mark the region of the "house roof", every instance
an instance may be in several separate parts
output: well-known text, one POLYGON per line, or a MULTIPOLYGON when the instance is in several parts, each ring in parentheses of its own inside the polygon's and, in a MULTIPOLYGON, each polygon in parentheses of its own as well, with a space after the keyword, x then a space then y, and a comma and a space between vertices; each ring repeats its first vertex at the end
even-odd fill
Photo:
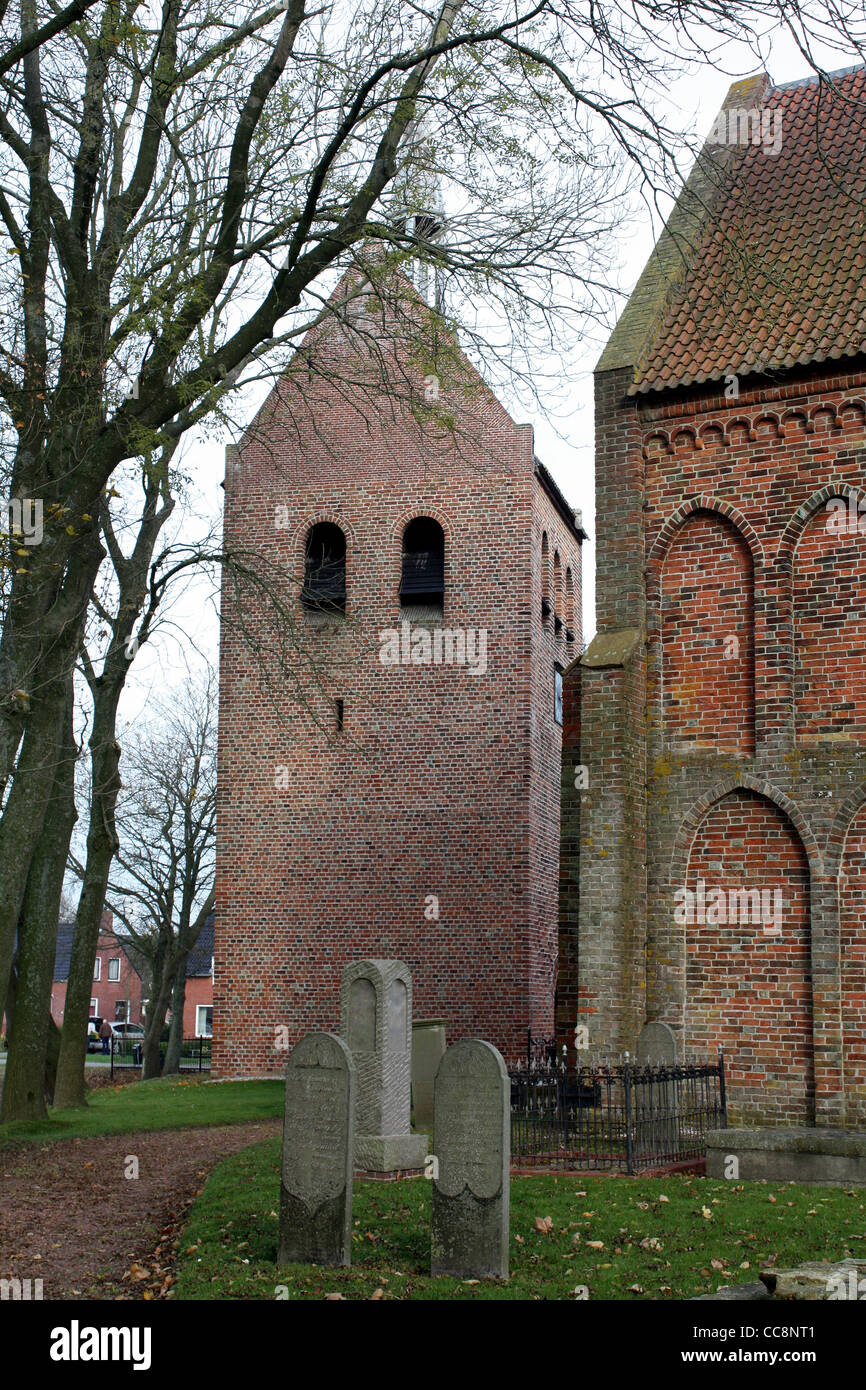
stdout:
POLYGON ((751 373, 767 373, 866 353, 866 66, 831 74, 831 83, 815 77, 774 87, 765 73, 733 86, 692 174, 596 369, 627 366, 635 368, 630 394, 664 390, 751 373), (736 126, 736 112, 760 109, 764 123, 760 144, 731 141, 734 128, 744 140, 745 125, 736 126))
POLYGON ((206 919, 199 936, 187 960, 186 973, 187 978, 195 977, 210 976, 212 972, 212 962, 214 951, 214 929, 215 915, 212 911, 206 919))
POLYGON ((582 523, 582 512, 571 507, 552 475, 536 456, 535 461, 535 474, 557 511, 573 535, 581 542, 589 537, 582 523))
MULTIPOLYGON (((187 960, 186 978, 211 975, 214 944, 214 912, 206 918, 198 939, 187 960)), ((68 981, 75 926, 75 920, 59 922, 54 969, 54 982, 68 981)), ((140 974, 140 962, 136 963, 134 945, 117 940, 117 945, 123 950, 136 972, 140 974)))

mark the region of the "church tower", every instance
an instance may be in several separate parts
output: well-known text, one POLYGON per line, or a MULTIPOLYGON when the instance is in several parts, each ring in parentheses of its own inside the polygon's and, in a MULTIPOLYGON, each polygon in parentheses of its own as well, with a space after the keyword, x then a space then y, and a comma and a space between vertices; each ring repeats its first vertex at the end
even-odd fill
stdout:
POLYGON ((533 450, 532 427, 515 424, 408 280, 386 301, 370 283, 351 275, 337 288, 324 323, 311 333, 226 464, 225 543, 256 578, 225 572, 222 615, 219 816, 215 954, 214 1069, 220 1075, 279 1074, 287 1048, 309 1029, 338 1027, 340 974, 347 961, 369 956, 401 958, 412 971, 416 1016, 444 1018, 449 1039, 480 1035, 514 1056, 527 1032, 553 1032, 557 941, 562 671, 580 648, 581 524, 533 450))

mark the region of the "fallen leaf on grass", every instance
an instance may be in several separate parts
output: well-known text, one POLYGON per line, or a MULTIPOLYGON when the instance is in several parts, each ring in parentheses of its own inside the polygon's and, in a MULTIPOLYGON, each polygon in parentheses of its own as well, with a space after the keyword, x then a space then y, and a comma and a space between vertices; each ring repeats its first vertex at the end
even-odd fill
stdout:
POLYGON ((383 1288, 379 1287, 373 1293, 370 1297, 370 1301, 376 1301, 381 1300, 384 1296, 384 1292, 383 1288))
POLYGON ((535 1226, 538 1231, 548 1234, 552 1232, 553 1223, 551 1216, 539 1217, 535 1217, 535 1226))
POLYGON ((595 1250, 604 1250, 604 1242, 600 1241, 588 1241, 587 1244, 588 1248, 595 1250))
POLYGON ((323 1296, 326 1301, 346 1301, 345 1296, 340 1293, 328 1293, 323 1296))

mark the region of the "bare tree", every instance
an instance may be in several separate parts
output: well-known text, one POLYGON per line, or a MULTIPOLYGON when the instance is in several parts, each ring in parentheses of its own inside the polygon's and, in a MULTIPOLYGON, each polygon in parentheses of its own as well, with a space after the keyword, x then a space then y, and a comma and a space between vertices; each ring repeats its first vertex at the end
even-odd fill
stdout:
POLYGON ((169 1005, 173 1008, 172 1042, 165 1070, 178 1070, 186 963, 209 913, 213 910, 216 807, 216 675, 210 670, 202 681, 188 680, 129 743, 124 760, 124 785, 117 808, 118 846, 108 903, 122 923, 138 957, 147 963, 150 981, 143 1054, 143 1078, 159 1074, 159 1044, 169 1005))
POLYGON ((15 939, 34 942, 40 964, 18 976, 13 1077, 5 1116, 32 1114, 42 1090, 40 1029, 47 1014, 44 991, 48 892, 57 892, 68 734, 70 690, 100 572, 125 521, 125 491, 111 486, 128 459, 151 470, 186 432, 205 421, 229 421, 231 392, 284 368, 309 326, 346 308, 329 296, 340 272, 356 264, 378 294, 388 295, 393 267, 419 261, 438 277, 464 340, 497 371, 526 374, 533 349, 601 314, 609 293, 606 235, 619 216, 630 170, 645 180, 649 196, 674 183, 688 144, 656 118, 653 103, 667 72, 731 36, 756 45, 772 25, 786 25, 808 56, 816 35, 852 55, 861 51, 862 8, 789 0, 640 0, 633 5, 566 0, 443 0, 430 10, 405 0, 355 0, 349 5, 286 0, 262 7, 205 0, 78 0, 61 10, 47 0, 0 6, 0 222, 5 240, 0 262, 0 480, 10 497, 42 508, 41 542, 7 541, 0 598, 0 1012, 5 1001, 15 939), (448 236, 436 236, 438 185, 446 189, 448 236), (373 243, 380 249, 372 262, 359 251, 373 243))

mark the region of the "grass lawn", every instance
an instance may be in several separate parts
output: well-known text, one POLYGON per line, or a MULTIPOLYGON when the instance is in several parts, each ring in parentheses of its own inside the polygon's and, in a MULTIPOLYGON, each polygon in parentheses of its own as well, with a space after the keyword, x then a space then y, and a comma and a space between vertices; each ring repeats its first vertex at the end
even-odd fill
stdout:
POLYGON ((49 1112, 48 1120, 36 1123, 16 1122, 0 1126, 0 1144, 40 1141, 169 1128, 225 1124, 281 1117, 283 1112, 285 1087, 281 1080, 247 1081, 212 1083, 185 1077, 160 1079, 99 1089, 89 1093, 86 1108, 49 1112))
POLYGON ((780 1268, 812 1259, 866 1258, 866 1194, 861 1190, 731 1183, 679 1176, 661 1179, 543 1176, 511 1179, 511 1281, 506 1285, 429 1278, 431 1186, 422 1179, 387 1184, 355 1183, 352 1269, 338 1270, 276 1265, 279 1194, 279 1140, 254 1145, 217 1165, 194 1207, 179 1246, 177 1299, 273 1299, 280 1284, 290 1299, 320 1299, 327 1293, 341 1293, 347 1299, 442 1299, 570 1300, 582 1284, 592 1299, 677 1300, 713 1291, 723 1283, 755 1281, 764 1262, 774 1258, 780 1268), (537 1229, 536 1220, 552 1217, 551 1233, 537 1229))

